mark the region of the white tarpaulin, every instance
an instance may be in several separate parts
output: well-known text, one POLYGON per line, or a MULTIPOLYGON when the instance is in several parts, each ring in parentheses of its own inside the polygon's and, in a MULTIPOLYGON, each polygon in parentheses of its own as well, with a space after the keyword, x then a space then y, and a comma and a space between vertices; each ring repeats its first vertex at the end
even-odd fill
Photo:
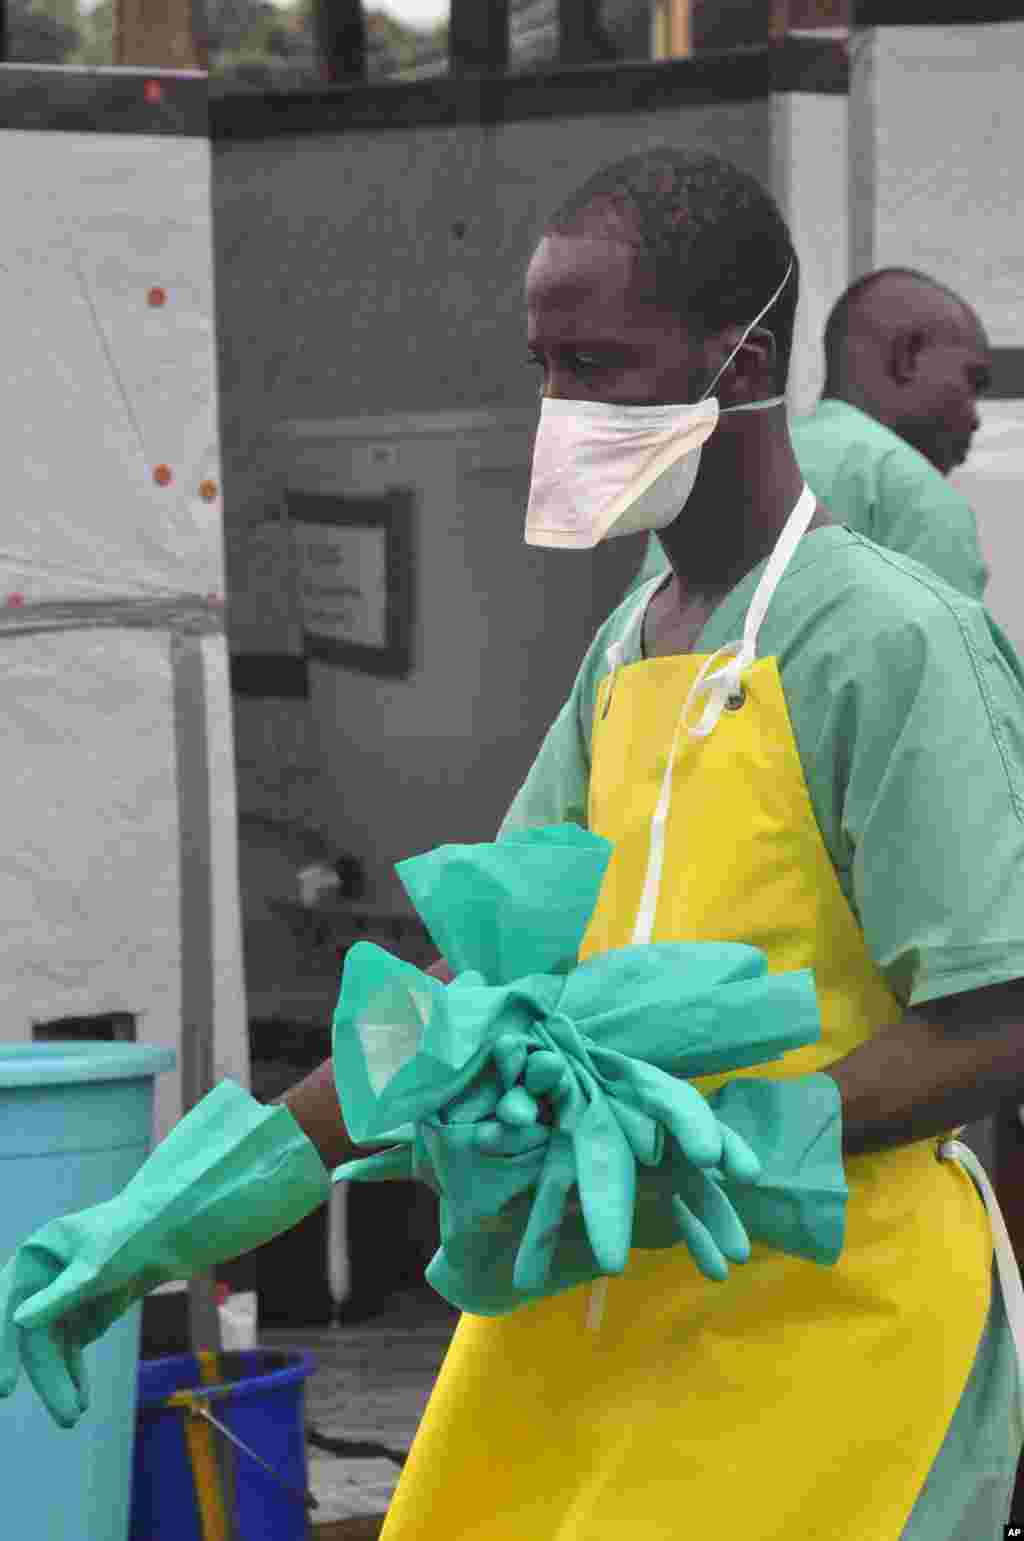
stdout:
POLYGON ((35 1024, 114 1011, 137 1014, 139 1041, 176 1047, 179 1071, 157 1078, 157 1137, 181 1115, 182 1089, 228 1074, 249 1086, 238 888, 235 775, 223 605, 224 575, 213 300, 209 142, 191 135, 0 131, 0 168, 10 217, 0 231, 0 276, 5 324, 0 410, 5 436, 5 509, 0 531, 0 744, 5 780, 4 817, 0 825, 0 920, 4 1042, 29 1040, 35 1024))

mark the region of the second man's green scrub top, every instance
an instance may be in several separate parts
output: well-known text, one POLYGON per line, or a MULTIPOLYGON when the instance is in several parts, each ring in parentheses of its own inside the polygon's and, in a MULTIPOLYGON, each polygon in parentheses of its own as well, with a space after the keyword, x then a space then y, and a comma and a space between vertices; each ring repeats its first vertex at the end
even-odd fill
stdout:
MULTIPOLYGON (((759 636, 759 655, 775 655, 811 805, 834 870, 873 956, 898 999, 910 1005, 1024 977, 1024 671, 1012 647, 982 604, 958 593, 925 569, 837 525, 806 535, 771 601, 759 636)), ((996 1275, 989 1318, 969 1382, 901 1541, 976 1541, 981 1535, 1002 1534, 1024 1435, 1016 1411, 1016 1355, 996 1275)), ((622 637, 641 596, 630 596, 604 623, 501 828, 505 831, 572 821, 586 828, 592 718, 598 682, 608 672, 607 647, 622 637)), ((759 564, 715 609, 693 650, 706 655, 742 636, 743 621, 765 564, 759 564)), ((638 629, 625 647, 625 666, 640 660, 638 629)), ((735 830, 721 829, 722 859, 726 862, 735 830)))
MULTIPOLYGON (((884 425, 845 402, 825 398, 811 415, 791 419, 790 433, 798 463, 814 493, 845 525, 888 549, 918 561, 959 590, 975 598, 982 598, 990 576, 979 547, 975 514, 961 493, 919 452, 884 425)), ((657 535, 651 535, 644 563, 626 594, 632 594, 644 581, 667 570, 668 562, 657 535)))

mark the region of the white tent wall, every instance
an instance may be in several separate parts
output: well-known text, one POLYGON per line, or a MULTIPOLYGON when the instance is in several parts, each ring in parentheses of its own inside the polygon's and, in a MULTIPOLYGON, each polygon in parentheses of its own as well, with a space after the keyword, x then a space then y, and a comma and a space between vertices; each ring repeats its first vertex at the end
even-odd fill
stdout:
POLYGON ((800 266, 800 290, 788 379, 787 406, 798 415, 812 411, 821 394, 824 378, 823 332, 827 316, 835 300, 849 282, 849 98, 845 93, 797 92, 774 96, 772 104, 772 166, 771 189, 788 223, 800 266))
POLYGON ((0 928, 3 944, 2 1041, 28 1041, 36 1024, 115 1011, 136 1014, 138 1040, 176 1048, 179 1068, 157 1080, 155 1135, 160 1139, 194 1097, 225 1074, 249 1086, 249 1065, 239 911, 235 773, 223 601, 224 574, 205 77, 145 72, 2 67, 0 161, 8 216, 0 230, 5 366, 0 382, 0 415, 5 426, 5 507, 0 539, 0 751, 5 769, 4 819, 0 825, 0 928))
MULTIPOLYGON (((887 27, 860 34, 853 52, 851 79, 851 276, 885 266, 915 267, 948 285, 976 309, 996 350, 1019 350, 1024 344, 1024 249, 1020 237, 1019 157, 1009 149, 1024 142, 1024 95, 1019 88, 1024 57, 1024 22, 988 25, 887 27)), ((1019 651, 1024 651, 1024 618, 1019 581, 1024 549, 1019 487, 1024 465, 1024 377, 1016 382, 1012 398, 999 400, 999 369, 993 401, 981 404, 982 425, 967 463, 953 476, 975 508, 981 542, 993 575, 987 603, 1019 651)))

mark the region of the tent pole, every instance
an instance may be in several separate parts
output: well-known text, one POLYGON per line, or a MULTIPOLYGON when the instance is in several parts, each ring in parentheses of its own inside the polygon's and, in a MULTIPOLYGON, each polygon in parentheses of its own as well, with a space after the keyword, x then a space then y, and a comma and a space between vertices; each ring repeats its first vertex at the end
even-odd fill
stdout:
MULTIPOLYGON (((171 656, 173 676, 178 803, 181 963, 181 1075, 182 1117, 213 1089, 216 1077, 214 1043, 215 997, 214 987, 212 870, 207 695, 202 636, 171 633, 171 656)), ((215 1278, 212 1273, 194 1278, 188 1285, 190 1343, 193 1352, 221 1349, 215 1278)))

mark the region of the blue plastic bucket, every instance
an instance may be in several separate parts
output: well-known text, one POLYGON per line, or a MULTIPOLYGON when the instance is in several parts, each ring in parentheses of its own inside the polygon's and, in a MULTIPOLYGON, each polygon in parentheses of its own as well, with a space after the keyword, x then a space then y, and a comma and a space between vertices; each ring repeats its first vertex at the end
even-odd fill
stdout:
MULTIPOLYGON (((33 1232, 50 1220, 111 1199, 131 1180, 151 1150, 155 1076, 176 1064, 172 1050, 131 1044, 79 1042, 0 1046, 0 1267, 33 1232)), ((4 1449, 0 1498, 3 1535, 59 1541, 127 1541, 141 1305, 136 1305, 84 1352, 91 1395, 90 1407, 73 1430, 63 1430, 54 1423, 23 1373, 13 1395, 0 1401, 0 1435, 4 1449)))
POLYGON ((203 1385, 196 1357, 183 1355, 142 1362, 139 1367, 138 1423, 134 1464, 130 1541, 205 1541, 195 1467, 186 1435, 186 1421, 193 1416, 183 1407, 167 1404, 175 1392, 203 1390, 200 1402, 231 1434, 277 1474, 275 1479, 250 1455, 205 1423, 214 1446, 226 1447, 230 1456, 228 1492, 218 1486, 229 1520, 228 1534, 250 1541, 308 1541, 310 1513, 301 1500, 308 1483, 304 1409, 305 1382, 316 1366, 311 1354, 253 1350, 225 1352, 217 1356, 215 1385, 203 1385))

